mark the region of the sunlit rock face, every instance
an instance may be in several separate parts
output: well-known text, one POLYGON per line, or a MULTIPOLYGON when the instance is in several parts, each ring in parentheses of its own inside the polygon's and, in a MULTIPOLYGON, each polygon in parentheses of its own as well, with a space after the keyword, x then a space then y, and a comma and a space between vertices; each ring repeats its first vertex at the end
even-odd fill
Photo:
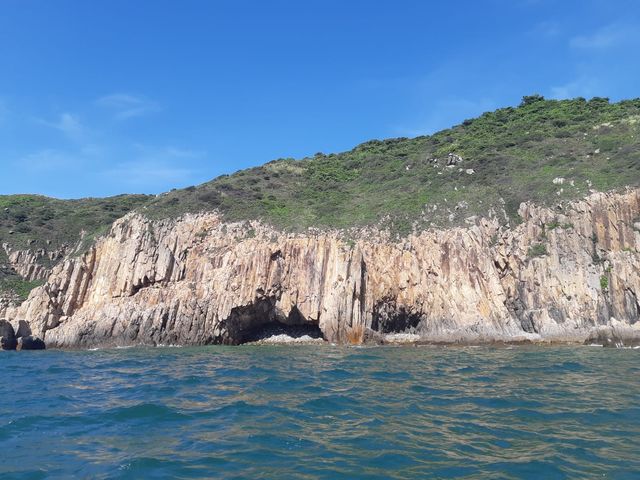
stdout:
POLYGON ((640 296, 640 190, 623 193, 597 193, 572 204, 547 209, 524 203, 519 210, 523 222, 512 228, 501 227, 496 220, 479 219, 472 227, 425 231, 398 241, 372 229, 347 242, 339 232, 287 234, 256 222, 226 223, 215 213, 185 216, 175 220, 151 221, 136 213, 118 220, 107 235, 81 257, 70 256, 54 268, 43 287, 36 288, 20 307, 7 309, 5 314, 14 324, 26 318, 35 334, 44 339, 48 347, 80 347, 149 344, 237 344, 248 340, 260 327, 317 326, 326 340, 338 343, 357 343, 368 340, 377 341, 401 333, 422 341, 468 342, 533 340, 585 342, 604 328, 615 328, 620 339, 639 337, 640 296))

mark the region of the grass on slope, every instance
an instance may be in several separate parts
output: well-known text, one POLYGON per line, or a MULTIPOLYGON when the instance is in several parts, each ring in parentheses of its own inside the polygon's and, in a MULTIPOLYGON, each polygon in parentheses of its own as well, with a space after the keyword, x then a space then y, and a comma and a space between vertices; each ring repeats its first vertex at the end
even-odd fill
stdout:
MULTIPOLYGON (((0 244, 7 243, 14 248, 55 249, 65 244, 75 246, 84 231, 84 243, 89 244, 116 219, 136 208, 152 218, 170 218, 189 212, 219 210, 231 221, 257 218, 286 230, 303 230, 309 227, 342 228, 377 225, 400 235, 432 225, 445 226, 463 224, 471 215, 507 214, 503 221, 517 221, 517 208, 523 200, 549 204, 581 197, 591 189, 607 190, 640 184, 640 99, 612 103, 602 98, 553 101, 534 95, 524 98, 521 106, 499 109, 430 136, 368 141, 347 152, 326 155, 321 153, 301 160, 279 159, 258 167, 223 176, 199 186, 170 192, 161 196, 125 195, 103 199, 58 200, 36 195, 0 196, 0 244), (457 165, 447 166, 450 153, 463 158, 457 165), (553 182, 557 178, 565 178, 564 183, 553 182)), ((0 291, 10 291, 23 298, 34 285, 23 281, 8 268, 5 252, 0 247, 0 291)))
MULTIPOLYGON (((80 239, 83 231, 86 244, 93 241, 93 237, 106 230, 113 221, 153 198, 145 195, 124 195, 101 199, 61 200, 35 195, 10 195, 0 197, 0 294, 12 294, 25 300, 30 291, 42 282, 28 282, 18 276, 9 266, 7 255, 1 245, 7 243, 13 249, 28 249, 36 250, 42 248, 51 251, 64 245, 75 246, 80 239)), ((41 261, 45 266, 51 266, 45 256, 41 261)))
POLYGON ((220 209, 230 221, 259 218, 281 228, 299 230, 314 227, 345 228, 377 224, 401 234, 433 224, 441 226, 460 224, 471 215, 485 215, 492 209, 500 213, 503 208, 512 220, 517 220, 517 208, 521 202, 530 200, 545 204, 582 197, 590 189, 607 190, 640 183, 640 99, 612 103, 601 98, 554 101, 536 95, 524 98, 520 107, 499 109, 430 136, 369 141, 341 154, 319 154, 302 160, 282 159, 216 179, 199 186, 170 192, 151 201, 142 211, 154 218, 176 216, 183 213, 220 209), (449 153, 461 156, 464 160, 451 168, 446 166, 449 153), (563 185, 552 182, 559 177, 566 179, 563 185))
POLYGON ((37 195, 10 195, 0 197, 0 243, 8 243, 14 248, 28 248, 33 249, 44 248, 51 250, 65 244, 76 245, 83 230, 86 236, 91 236, 130 211, 149 201, 151 197, 146 195, 123 195, 102 199, 60 200, 37 195))

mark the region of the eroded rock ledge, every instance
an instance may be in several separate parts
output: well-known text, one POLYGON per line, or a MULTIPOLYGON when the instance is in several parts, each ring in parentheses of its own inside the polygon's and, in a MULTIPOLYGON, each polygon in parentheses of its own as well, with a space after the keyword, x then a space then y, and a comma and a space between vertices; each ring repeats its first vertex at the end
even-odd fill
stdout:
POLYGON ((34 290, 23 305, 0 312, 14 323, 26 318, 35 334, 44 339, 49 347, 85 347, 145 344, 236 344, 245 342, 260 327, 317 326, 328 342, 357 343, 384 334, 409 333, 425 341, 592 341, 603 328, 614 328, 621 340, 639 338, 640 326, 640 190, 621 193, 597 193, 579 202, 550 209, 527 204, 521 206, 522 223, 510 230, 499 226, 496 220, 480 219, 472 227, 426 231, 397 242, 373 231, 347 242, 339 232, 299 234, 283 234, 257 222, 227 224, 215 213, 185 216, 178 220, 152 221, 133 213, 117 221, 107 236, 80 258, 68 258, 54 268, 45 285, 34 290))

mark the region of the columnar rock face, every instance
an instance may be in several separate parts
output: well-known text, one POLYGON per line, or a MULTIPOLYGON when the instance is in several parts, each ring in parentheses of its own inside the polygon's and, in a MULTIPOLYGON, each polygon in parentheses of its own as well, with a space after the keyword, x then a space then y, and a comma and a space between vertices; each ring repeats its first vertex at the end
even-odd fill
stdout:
POLYGON ((24 279, 29 281, 46 279, 51 273, 51 269, 46 267, 43 263, 55 263, 64 257, 68 251, 67 247, 51 250, 40 249, 32 250, 28 249, 22 250, 14 250, 6 243, 1 245, 8 257, 9 263, 13 270, 24 279))
POLYGON ((403 332, 426 341, 482 341, 521 340, 586 341, 605 328, 614 328, 620 338, 640 338, 640 224, 640 190, 623 193, 597 193, 579 202, 550 209, 523 204, 520 213, 524 221, 512 229, 500 227, 496 220, 478 220, 473 227, 426 231, 396 242, 372 230, 352 241, 345 241, 338 232, 285 235, 257 222, 225 223, 216 213, 185 216, 177 220, 151 221, 135 213, 116 221, 108 235, 81 257, 70 257, 54 268, 45 285, 34 290, 27 301, 6 313, 14 321, 27 319, 34 334, 44 338, 48 346, 75 347, 151 344, 175 344, 242 343, 258 329, 276 322, 287 325, 316 324, 328 341, 347 343, 403 332))
MULTIPOLYGON (((29 282, 36 281, 42 281, 48 278, 51 274, 52 270, 51 266, 65 258, 70 249, 66 246, 49 250, 43 249, 14 249, 7 243, 3 243, 0 247, 6 255, 6 263, 0 265, 0 278, 4 275, 16 275, 29 282)), ((17 306, 23 301, 19 294, 4 291, 6 292, 0 292, 0 316, 4 316, 6 311, 11 308, 17 306)))

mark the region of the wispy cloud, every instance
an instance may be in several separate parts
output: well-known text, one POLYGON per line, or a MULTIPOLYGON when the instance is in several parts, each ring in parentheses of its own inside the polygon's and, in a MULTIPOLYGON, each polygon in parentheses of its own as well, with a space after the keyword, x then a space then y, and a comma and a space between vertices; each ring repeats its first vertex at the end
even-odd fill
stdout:
POLYGON ((96 105, 111 111, 116 118, 121 120, 136 117, 142 116, 159 111, 160 107, 158 103, 141 96, 122 93, 115 93, 98 98, 95 102, 96 105))
POLYGON ((205 152, 196 150, 187 149, 170 145, 161 147, 149 145, 141 143, 135 143, 133 146, 141 157, 149 158, 186 159, 193 159, 205 157, 205 152))
POLYGON ((67 170, 82 163, 81 159, 73 153, 63 151, 54 149, 42 149, 24 156, 15 160, 15 164, 29 171, 40 173, 46 172, 61 171, 67 170))
POLYGON ((395 134, 410 137, 429 134, 461 122, 466 119, 474 117, 486 111, 492 110, 496 108, 496 104, 493 100, 486 98, 475 101, 460 97, 451 97, 437 100, 431 105, 429 109, 431 113, 411 127, 403 126, 396 126, 394 129, 395 134))
POLYGON ((182 167, 177 167, 164 160, 136 160, 129 162, 124 162, 117 164, 112 168, 104 172, 108 176, 116 178, 121 182, 132 186, 149 188, 150 187, 164 186, 165 184, 170 183, 174 185, 183 184, 190 181, 193 177, 195 172, 191 169, 182 167))
POLYGON ((61 132, 70 139, 77 142, 85 139, 86 129, 77 116, 70 113, 61 113, 56 121, 39 120, 40 123, 61 132))
POLYGON ((587 98, 596 95, 599 88, 599 82, 594 76, 582 76, 574 80, 565 84, 551 87, 551 98, 556 99, 567 99, 579 97, 583 97, 587 98))
POLYGON ((200 172, 191 166, 190 160, 201 158, 205 156, 205 152, 186 149, 173 146, 159 147, 140 144, 135 144, 133 159, 119 163, 103 172, 108 176, 114 178, 132 187, 147 189, 165 188, 193 183, 200 172))
POLYGON ((583 50, 607 50, 621 45, 633 43, 640 43, 640 31, 637 25, 627 25, 619 23, 613 23, 602 27, 589 34, 575 36, 571 38, 569 43, 572 48, 583 50))
POLYGON ((553 39, 559 36, 562 32, 562 28, 558 22, 548 20, 550 21, 544 21, 537 24, 534 27, 529 33, 532 37, 547 39, 553 39))
POLYGON ((7 121, 9 114, 9 110, 4 100, 0 98, 0 124, 2 124, 6 121, 7 121))
POLYGON ((200 151, 185 149, 173 147, 165 147, 165 151, 167 155, 172 157, 179 158, 188 158, 193 159, 198 158, 202 158, 205 154, 204 152, 200 151))

